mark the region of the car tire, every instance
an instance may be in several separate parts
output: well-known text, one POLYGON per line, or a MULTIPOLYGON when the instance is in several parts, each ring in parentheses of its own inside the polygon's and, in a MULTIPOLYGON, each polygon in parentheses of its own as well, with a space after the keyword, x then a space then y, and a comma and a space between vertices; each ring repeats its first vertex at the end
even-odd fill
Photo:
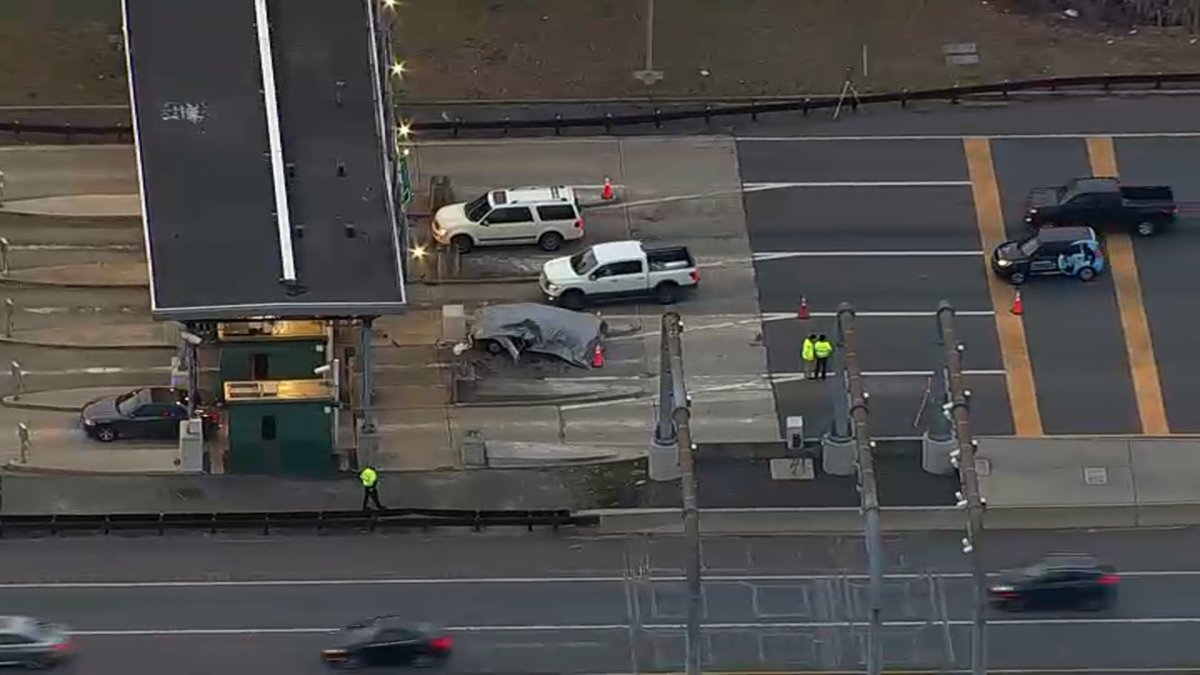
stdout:
POLYGON ((500 355, 505 351, 502 345, 497 340, 486 340, 484 347, 489 354, 496 355, 500 355))
POLYGON ((1009 281, 1012 285, 1017 286, 1023 285, 1027 280, 1027 276, 1025 272, 1021 271, 1014 271, 1009 276, 1009 281))
POLYGON ((104 442, 106 443, 115 441, 118 436, 117 432, 112 426, 99 426, 96 431, 96 437, 100 442, 104 442))
POLYGON ((360 668, 361 664, 358 658, 353 656, 349 656, 345 659, 337 663, 334 667, 337 670, 356 670, 360 668))
POLYGON ((1151 236, 1157 232, 1158 226, 1154 221, 1147 220, 1138 223, 1135 230, 1137 234, 1142 237, 1147 237, 1151 236))
POLYGON ((44 660, 39 659, 26 662, 23 667, 28 670, 44 670, 50 668, 52 664, 44 660))
POLYGON ((655 289, 655 298, 659 304, 664 305, 675 304, 678 300, 679 290, 679 286, 672 282, 662 282, 655 289))
POLYGON ((1090 267, 1082 267, 1077 273, 1077 277, 1084 282, 1091 282, 1096 276, 1096 272, 1094 268, 1090 267))
POLYGON ((449 657, 442 655, 431 655, 427 654, 416 657, 413 662, 413 666, 420 668, 435 669, 439 669, 445 666, 449 657))
POLYGON ((1000 607, 1002 611, 1009 612, 1019 612, 1024 607, 1024 603, 1018 599, 1009 599, 1001 603, 1000 607))
POLYGON ((542 234, 538 240, 538 245, 543 251, 550 252, 558 251, 564 243, 564 237, 557 232, 550 231, 542 234))
POLYGON ((586 303, 586 297, 582 292, 576 289, 565 291, 559 298, 558 304, 567 309, 578 311, 583 309, 586 303))
POLYGON ((454 236, 451 240, 451 244, 456 252, 460 254, 464 254, 472 250, 474 246, 474 242, 470 236, 461 234, 454 236))

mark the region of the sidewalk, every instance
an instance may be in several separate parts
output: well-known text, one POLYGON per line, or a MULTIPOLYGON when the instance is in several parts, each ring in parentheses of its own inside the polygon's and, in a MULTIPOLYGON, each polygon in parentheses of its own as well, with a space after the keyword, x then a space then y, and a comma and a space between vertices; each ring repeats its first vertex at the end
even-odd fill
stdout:
POLYGON ((60 217, 131 218, 141 217, 140 197, 136 194, 107 195, 103 194, 84 194, 22 199, 8 199, 0 202, 0 213, 9 213, 33 216, 60 217))
POLYGON ((45 347, 83 349, 173 349, 177 344, 173 327, 165 323, 149 323, 145 324, 115 324, 95 326, 85 331, 63 327, 51 327, 21 330, 16 328, 11 337, 0 338, 0 342, 45 347))
MULTIPOLYGON (((361 505, 361 487, 353 477, 318 482, 255 476, 193 476, 147 477, 58 475, 49 477, 2 473, 0 479, 3 498, 0 513, 100 513, 139 512, 303 510, 355 509, 361 505)), ((612 469, 528 470, 521 469, 468 472, 383 473, 380 482, 381 498, 386 506, 457 509, 577 509, 609 506, 629 476, 627 466, 622 474, 612 469)))
POLYGON ((50 286, 84 288, 132 288, 149 287, 147 264, 138 260, 126 262, 102 262, 32 268, 14 269, 4 278, 4 282, 40 286, 50 286))

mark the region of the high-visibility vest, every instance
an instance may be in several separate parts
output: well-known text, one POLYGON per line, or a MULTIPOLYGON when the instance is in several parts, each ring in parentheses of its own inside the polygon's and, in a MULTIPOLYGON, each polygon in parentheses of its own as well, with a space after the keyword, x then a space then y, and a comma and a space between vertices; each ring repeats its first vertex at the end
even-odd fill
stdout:
POLYGON ((819 340, 814 343, 814 350, 816 358, 828 358, 833 352, 833 344, 827 340, 819 340))
POLYGON ((806 338, 802 345, 801 356, 804 361, 811 361, 815 359, 815 350, 814 341, 806 338))
POLYGON ((360 480, 364 488, 368 488, 372 487, 377 483, 378 477, 376 472, 373 468, 367 467, 360 472, 360 480))

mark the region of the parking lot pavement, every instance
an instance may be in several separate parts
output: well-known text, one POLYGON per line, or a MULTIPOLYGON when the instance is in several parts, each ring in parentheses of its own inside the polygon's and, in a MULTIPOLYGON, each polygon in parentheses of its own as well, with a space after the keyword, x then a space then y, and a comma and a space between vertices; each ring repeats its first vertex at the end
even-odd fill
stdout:
MULTIPOLYGON (((645 393, 637 400, 591 404, 547 405, 509 410, 510 423, 502 426, 507 441, 526 427, 531 441, 634 445, 645 446, 651 435, 661 316, 668 308, 686 317, 684 347, 688 382, 695 406, 696 442, 778 441, 781 437, 767 371, 767 359, 757 318, 760 312, 750 245, 746 234, 735 143, 728 138, 673 138, 439 142, 420 146, 416 165, 421 181, 435 175, 450 176, 456 199, 467 199, 494 187, 568 184, 577 188, 585 224, 585 241, 564 246, 563 255, 603 241, 638 239, 649 245, 686 245, 697 260, 701 279, 700 287, 669 308, 645 302, 592 307, 613 325, 632 326, 633 332, 608 339, 603 369, 564 369, 561 375, 585 384, 590 379, 616 390, 639 389, 645 393), (604 178, 611 178, 618 198, 608 203, 599 197, 604 178), (515 419, 527 419, 528 424, 511 424, 515 419)), ((480 248, 465 255, 463 270, 494 275, 535 274, 549 256, 533 247, 480 248)), ((451 436, 455 436, 456 420, 450 420, 451 436)), ((521 376, 507 368, 506 376, 521 376)))
POLYGON ((975 420, 978 433, 1011 433, 1003 372, 988 285, 981 262, 983 253, 974 213, 971 187, 961 141, 936 140, 927 142, 887 141, 742 142, 740 163, 748 191, 745 195, 748 228, 755 253, 760 302, 765 314, 764 337, 781 416, 804 415, 808 428, 819 434, 829 427, 828 401, 837 385, 805 381, 800 375, 799 346, 806 334, 836 332, 834 313, 846 301, 860 314, 859 356, 872 402, 870 428, 877 438, 909 438, 923 434, 928 413, 930 377, 940 362, 935 311, 942 300, 964 313, 958 322, 960 340, 968 345, 969 376, 977 408, 987 408, 975 420), (812 319, 795 318, 802 296, 808 303, 812 319))
POLYGON ((1200 252, 1200 179, 1196 168, 1200 163, 1200 139, 1123 138, 1114 141, 1117 166, 1123 180, 1133 184, 1170 184, 1181 207, 1181 221, 1171 230, 1154 237, 1133 239, 1133 247, 1144 305, 1169 429, 1174 433, 1200 433, 1200 370, 1200 353, 1195 348, 1195 336, 1200 334, 1200 315, 1196 311, 1195 271, 1200 252))

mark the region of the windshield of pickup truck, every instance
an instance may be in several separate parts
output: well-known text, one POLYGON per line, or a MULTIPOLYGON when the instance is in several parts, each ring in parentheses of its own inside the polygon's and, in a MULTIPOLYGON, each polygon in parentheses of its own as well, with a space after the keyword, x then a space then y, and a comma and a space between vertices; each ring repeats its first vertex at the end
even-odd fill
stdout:
POLYGON ((594 268, 597 264, 592 251, 589 249, 570 257, 571 268, 576 274, 582 276, 594 268))
POLYGON ((465 216, 472 222, 479 222, 490 212, 490 205, 488 201, 488 196, 485 192, 485 194, 470 202, 464 206, 465 216))
POLYGON ((1031 257, 1036 254, 1040 247, 1040 243, 1037 237, 1031 237, 1020 244, 1020 252, 1027 257, 1031 257))

